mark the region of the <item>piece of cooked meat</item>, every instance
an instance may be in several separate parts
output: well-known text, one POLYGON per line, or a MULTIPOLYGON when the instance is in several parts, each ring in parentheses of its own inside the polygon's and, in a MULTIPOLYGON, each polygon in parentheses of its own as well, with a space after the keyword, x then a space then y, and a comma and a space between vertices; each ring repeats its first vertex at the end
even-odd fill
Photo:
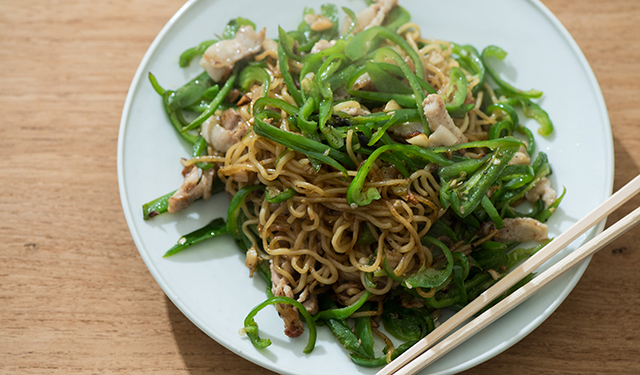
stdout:
MULTIPOLYGON (((397 5, 398 0, 377 0, 356 15, 356 24, 352 32, 355 34, 363 30, 376 26, 380 26, 389 12, 397 5)), ((342 32, 346 33, 352 21, 348 15, 345 19, 342 32)))
MULTIPOLYGON (((284 322, 286 335, 293 338, 298 337, 304 332, 304 327, 302 322, 299 317, 298 309, 288 304, 275 304, 276 310, 284 322)), ((272 287, 271 292, 276 296, 284 296, 295 299, 292 289, 287 279, 278 273, 275 268, 272 260, 270 264, 272 287)))
POLYGON ((190 206, 196 199, 200 198, 209 199, 211 195, 212 184, 215 178, 215 173, 218 167, 214 167, 207 170, 203 170, 201 177, 199 174, 200 169, 193 165, 185 168, 183 174, 185 177, 183 182, 179 189, 168 199, 168 212, 173 213, 190 206))
POLYGON ((424 111, 424 114, 428 121, 432 133, 429 138, 431 147, 444 146, 451 146, 455 144, 465 143, 469 141, 455 124, 449 114, 443 99, 438 94, 429 94, 422 103, 424 111))
POLYGON ((503 220, 505 226, 499 230, 497 235, 494 238, 502 242, 513 242, 511 241, 522 242, 532 241, 542 242, 548 240, 548 226, 532 218, 524 217, 522 218, 507 218, 503 220))
POLYGON ((556 191, 551 187, 551 183, 549 179, 543 176, 526 194, 527 200, 531 202, 536 202, 541 196, 547 209, 556 199, 557 197, 556 191))
POLYGON ((251 26, 242 25, 238 30, 235 37, 232 39, 219 41, 207 48, 200 61, 200 65, 205 69, 214 82, 220 82, 232 69, 234 64, 238 61, 257 53, 262 48, 262 44, 265 38, 265 28, 257 34, 251 26))
POLYGON ((242 138, 249 128, 249 126, 242 118, 235 109, 230 108, 221 113, 219 116, 213 115, 202 124, 201 133, 204 139, 216 150, 221 152, 225 152, 242 138))

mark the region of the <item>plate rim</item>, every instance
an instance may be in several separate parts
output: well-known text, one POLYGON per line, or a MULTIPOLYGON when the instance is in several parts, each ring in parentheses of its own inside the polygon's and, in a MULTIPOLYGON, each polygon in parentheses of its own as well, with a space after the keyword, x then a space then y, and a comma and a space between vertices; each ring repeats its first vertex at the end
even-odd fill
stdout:
MULTIPOLYGON (((209 337, 232 352, 259 366, 278 373, 287 374, 295 373, 285 372, 274 363, 260 360, 259 358, 234 347, 225 337, 216 337, 204 329, 205 324, 183 304, 179 296, 174 293, 151 260, 136 228, 131 207, 126 193, 124 177, 124 140, 133 99, 138 89, 146 67, 159 45, 178 20, 195 4, 203 0, 189 0, 167 21, 148 48, 139 64, 126 95, 119 127, 117 147, 117 171, 118 185, 123 211, 128 228, 137 249, 147 268, 165 294, 184 316, 209 337)), ((605 194, 609 196, 613 193, 615 170, 615 159, 613 138, 610 120, 602 91, 591 66, 575 40, 555 15, 539 0, 519 0, 532 4, 545 16, 568 44, 587 77, 602 116, 601 120, 604 126, 607 165, 611 166, 611 174, 606 176, 605 187, 605 194)), ((543 323, 564 301, 580 280, 590 261, 590 256, 575 268, 574 274, 567 282, 559 295, 543 313, 531 321, 517 334, 485 353, 447 370, 432 375, 441 375, 455 373, 469 369, 493 358, 523 339, 543 323)), ((606 223, 606 218, 593 228, 590 235, 586 236, 584 243, 602 231, 606 223)))

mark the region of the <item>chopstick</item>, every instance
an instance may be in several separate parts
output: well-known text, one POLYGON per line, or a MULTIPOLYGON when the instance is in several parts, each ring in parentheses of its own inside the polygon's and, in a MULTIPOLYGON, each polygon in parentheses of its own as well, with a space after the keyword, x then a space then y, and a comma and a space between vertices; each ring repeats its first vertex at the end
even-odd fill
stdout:
POLYGON ((405 374, 413 374, 456 346, 467 338, 523 301, 549 281, 544 281, 552 269, 560 274, 573 265, 596 251, 601 247, 616 238, 638 221, 640 211, 636 210, 603 233, 567 257, 567 261, 558 262, 558 267, 552 267, 489 310, 482 314, 483 320, 475 319, 467 326, 455 333, 442 343, 432 349, 428 350, 457 327, 469 319, 486 305, 494 300, 569 244, 591 227, 601 221, 640 191, 640 175, 620 189, 599 206, 506 276, 492 287, 476 298, 465 307, 377 373, 376 375, 405 374), (522 293, 535 288, 526 295, 522 293), (523 298, 517 302, 512 302, 518 298, 523 298), (410 362, 422 354, 415 362, 410 362), (457 338, 457 342, 449 341, 457 338), (588 255, 581 255, 586 251, 588 255), (578 256, 580 260, 574 260, 578 256), (403 366, 407 367, 399 371, 403 366))
POLYGON ((527 299, 557 277, 596 252, 617 238, 640 221, 640 206, 630 214, 584 245, 511 294, 497 304, 463 327, 425 352, 394 374, 399 375, 407 375, 414 374, 432 363, 497 319, 527 299))

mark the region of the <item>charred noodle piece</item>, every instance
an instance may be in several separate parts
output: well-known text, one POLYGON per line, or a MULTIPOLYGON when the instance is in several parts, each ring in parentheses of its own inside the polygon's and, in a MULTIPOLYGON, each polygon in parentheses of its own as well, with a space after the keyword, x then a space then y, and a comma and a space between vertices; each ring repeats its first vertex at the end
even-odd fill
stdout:
POLYGON ((204 227, 183 236, 179 239, 177 243, 164 254, 163 257, 167 257, 182 251, 191 246, 201 242, 227 233, 226 225, 224 219, 220 218, 212 220, 212 221, 204 227))
POLYGON ((507 92, 519 95, 520 96, 528 98, 540 98, 543 94, 541 91, 535 90, 524 91, 516 88, 502 79, 500 77, 496 71, 491 65, 487 63, 488 59, 493 57, 502 60, 507 56, 507 53, 499 47, 492 45, 490 45, 483 50, 482 55, 482 60, 486 69, 486 70, 499 87, 507 92))
POLYGON ((315 322, 320 319, 324 320, 331 319, 345 319, 349 317, 359 309, 367 300, 371 296, 370 292, 366 291, 354 304, 341 308, 336 308, 328 310, 321 311, 312 317, 315 322))
POLYGON ((303 351, 305 354, 309 354, 314 349, 316 341, 317 333, 316 326, 313 319, 304 306, 299 302, 291 298, 283 296, 270 297, 250 311, 244 322, 244 329, 252 344, 258 349, 263 349, 271 345, 271 341, 268 339, 262 339, 259 337, 258 326, 254 319, 258 312, 269 305, 278 304, 288 304, 296 307, 305 320, 309 333, 309 337, 307 345, 303 351))
POLYGON ((232 88, 238 76, 238 72, 237 69, 234 69, 232 74, 227 80, 214 99, 210 103, 208 108, 189 124, 181 130, 182 135, 187 131, 198 127, 207 119, 212 116, 222 102, 226 97, 232 88))
POLYGON ((381 199, 378 190, 372 187, 363 192, 362 190, 368 174, 374 163, 381 154, 390 151, 397 151, 402 152, 411 157, 417 158, 430 163, 435 163, 441 165, 448 165, 454 162, 434 152, 417 146, 398 144, 391 144, 380 147, 371 154, 360 168, 356 176, 349 185, 346 196, 348 204, 353 205, 364 206, 369 204, 374 200, 381 199))

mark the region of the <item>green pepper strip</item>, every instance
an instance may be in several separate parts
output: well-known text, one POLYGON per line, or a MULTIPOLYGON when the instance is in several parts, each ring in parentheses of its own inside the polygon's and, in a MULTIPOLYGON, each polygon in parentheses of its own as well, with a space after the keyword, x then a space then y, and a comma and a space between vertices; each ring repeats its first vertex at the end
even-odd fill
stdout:
POLYGON ((413 109, 401 109, 399 110, 394 110, 388 113, 391 115, 388 121, 373 134, 370 141, 369 140, 368 146, 372 146, 382 138, 388 129, 390 127, 395 124, 408 122, 416 120, 420 118, 417 110, 413 109))
POLYGON ((168 207, 168 199, 178 190, 175 190, 143 205, 143 216, 144 220, 147 220, 158 215, 167 211, 168 207))
POLYGON ((494 223, 497 229, 500 229, 504 227, 504 223, 502 219, 491 201, 485 194, 482 198, 481 203, 483 207, 491 219, 494 223))
POLYGON ((255 117, 254 131, 259 135, 274 141, 292 149, 317 159, 341 171, 346 175, 347 171, 343 165, 354 168, 353 162, 347 155, 337 150, 298 134, 287 132, 273 126, 265 121, 268 115, 265 112, 255 113, 255 117))
POLYGON ((368 73, 378 92, 405 94, 412 94, 412 89, 404 84, 394 76, 383 69, 376 64, 368 60, 365 65, 366 70, 368 73))
POLYGON ((560 197, 555 200, 551 205, 536 217, 537 220, 543 223, 544 223, 548 220, 551 215, 553 215, 562 201, 566 193, 566 187, 563 187, 563 192, 560 197))
POLYGON ((355 177, 350 184, 347 191, 347 202, 351 205, 355 204, 362 206, 370 204, 374 200, 378 200, 380 196, 376 188, 371 187, 365 192, 362 191, 367 176, 377 158, 382 154, 389 151, 398 151, 410 156, 416 157, 429 162, 441 165, 448 165, 454 163, 446 158, 433 152, 432 150, 427 150, 417 146, 398 144, 392 144, 390 145, 385 145, 375 150, 367 159, 360 169, 355 177))
POLYGON ((510 120, 505 120, 492 125, 489 131, 488 138, 489 140, 497 139, 512 135, 513 124, 510 120), (504 131, 506 134, 502 135, 504 131))
POLYGON ((328 327, 332 333, 344 348, 361 356, 366 358, 368 355, 362 347, 361 343, 358 338, 353 332, 345 320, 337 319, 327 319, 323 321, 328 327))
POLYGON ((345 319, 349 317, 359 309, 367 300, 371 294, 370 292, 366 291, 354 304, 341 308, 326 310, 318 312, 317 314, 313 316, 313 320, 316 321, 319 319, 327 320, 325 319, 345 319))
MULTIPOLYGON (((202 152, 206 150, 208 145, 205 139, 200 134, 193 145, 192 156, 193 158, 201 156, 202 152)), ((212 168, 214 164, 203 162, 199 162, 195 164, 199 169, 206 170, 212 168)))
MULTIPOLYGON (((203 98, 210 100, 212 100, 217 95, 220 90, 219 85, 215 85, 210 87, 203 93, 203 98)), ((186 110, 190 110, 195 107, 198 108, 201 104, 203 101, 201 100, 200 102, 185 108, 186 110)), ((208 101, 204 101, 205 105, 206 103, 206 108, 204 108, 204 110, 198 112, 203 112, 209 106, 209 102, 208 101)))
POLYGON ((404 279, 403 286, 409 289, 420 287, 421 288, 436 288, 441 286, 445 282, 452 272, 454 262, 452 254, 448 247, 440 241, 428 235, 422 238, 422 242, 425 244, 432 245, 439 247, 445 256, 447 263, 444 269, 437 270, 433 268, 425 268, 424 265, 415 273, 404 279))
POLYGON ((303 103, 302 97, 299 89, 296 87, 292 77, 289 71, 288 58, 284 51, 282 45, 282 41, 278 45, 278 57, 281 74, 286 86, 289 93, 299 108, 303 103))
POLYGON ((265 187, 262 185, 249 185, 251 186, 246 186, 238 190, 231 200, 228 210, 227 215, 227 232, 237 241, 242 241, 242 230, 238 223, 238 216, 245 198, 250 193, 257 190, 263 190, 265 187))
POLYGON ((227 80, 216 96, 211 102, 208 109, 201 114, 180 132, 184 133, 189 130, 196 128, 202 124, 207 119, 212 116, 222 102, 226 97, 231 90, 238 76, 238 72, 234 68, 234 71, 230 77, 227 80))
POLYGON ((291 188, 288 188, 279 194, 272 197, 267 192, 266 197, 266 201, 270 203, 281 203, 286 201, 290 199, 298 194, 295 190, 291 188))
POLYGON ((543 136, 548 136, 553 132, 554 128, 553 124, 547 112, 542 109, 539 105, 526 98, 517 96, 515 97, 509 98, 505 101, 511 105, 517 105, 521 106, 523 113, 527 118, 531 118, 537 121, 541 125, 537 133, 543 136))
POLYGON ((449 76, 450 81, 449 85, 449 89, 453 91, 453 96, 451 102, 446 102, 446 107, 447 111, 457 111, 464 102, 466 98, 468 86, 468 82, 464 73, 461 69, 457 67, 453 67, 450 71, 449 76))
POLYGON ((183 68, 187 67, 195 57, 204 53, 208 48, 210 46, 218 42, 216 40, 206 40, 208 41, 201 42, 198 46, 190 48, 185 51, 180 55, 179 62, 179 66, 183 68))
POLYGON ((163 96, 163 102, 165 110, 173 127, 183 139, 192 144, 196 141, 197 137, 193 134, 183 132, 183 125, 181 116, 179 112, 173 111, 169 108, 170 97, 175 93, 170 90, 166 90, 163 96))
POLYGON ((477 159, 470 159, 455 163, 445 167, 441 167, 438 173, 441 179, 448 180, 455 178, 463 178, 472 174, 479 168, 484 164, 488 157, 487 155, 477 159))
POLYGON ((527 91, 520 90, 516 88, 502 79, 500 77, 496 71, 491 65, 487 63, 489 58, 494 57, 502 61, 507 55, 505 51, 496 46, 490 45, 483 50, 482 55, 482 60, 486 68, 486 70, 499 87, 508 92, 529 98, 538 98, 542 96, 543 92, 534 89, 527 91))
POLYGON ((288 35, 286 31, 279 26, 278 29, 279 44, 282 48, 284 53, 287 57, 295 60, 301 62, 302 60, 302 56, 295 54, 293 50, 295 39, 288 35))
POLYGON ((453 271, 452 271, 454 282, 456 285, 458 292, 459 300, 459 304, 466 305, 468 301, 465 285, 465 280, 469 273, 470 269, 469 262, 466 256, 460 252, 453 253, 454 261, 453 271))
POLYGON ((498 102, 487 107, 486 113, 490 114, 496 110, 501 110, 508 115, 509 119, 513 125, 511 132, 516 128, 520 126, 519 121, 518 115, 514 108, 510 105, 502 102, 498 102))
POLYGON ((258 349, 263 349, 269 346, 272 342, 268 339, 260 339, 258 331, 258 326, 254 319, 257 313, 264 308, 269 305, 280 303, 283 304, 288 304, 296 307, 305 320, 309 331, 309 337, 307 345, 303 351, 305 354, 309 354, 314 349, 317 336, 316 326, 313 319, 304 306, 299 302, 291 298, 283 296, 270 297, 250 311, 244 322, 244 329, 253 345, 258 349))
MULTIPOLYGON (((477 141, 460 144, 452 146, 448 146, 436 147, 430 149, 431 152, 436 153, 441 153, 457 151, 462 149, 475 148, 481 148, 485 147, 494 150, 500 147, 506 148, 509 147, 519 147, 524 145, 519 139, 511 137, 506 138, 502 138, 494 140, 482 141, 477 141)), ((452 162, 447 163, 439 165, 447 165, 452 164, 452 162)))
POLYGON ((462 218, 469 216, 481 202, 488 188, 496 181, 519 148, 519 146, 512 147, 498 148, 488 160, 486 165, 473 174, 470 178, 457 187, 451 190, 449 194, 449 200, 454 211, 462 218))
POLYGON ((391 30, 395 31, 401 26, 410 21, 411 15, 407 10, 402 7, 397 5, 397 6, 393 7, 391 11, 387 15, 384 22, 383 26, 391 30))
POLYGON ((155 76, 150 72, 149 71, 148 76, 149 80, 153 88, 160 96, 164 96, 164 95, 166 91, 158 82, 155 76))
POLYGON ((213 220, 204 227, 183 236, 179 239, 177 243, 166 252, 162 257, 168 257, 184 250, 193 245, 208 239, 216 237, 228 233, 224 219, 218 218, 213 220))
POLYGON ((272 107, 280 109, 284 111, 290 115, 295 115, 298 113, 299 109, 296 107, 281 99, 271 98, 259 98, 255 103, 253 109, 253 113, 261 112, 267 107, 272 107))
POLYGON ((212 79, 209 76, 207 72, 205 71, 176 90, 169 103, 170 108, 174 111, 186 108, 199 102, 207 90, 214 84, 212 79))
POLYGON ((531 131, 527 128, 522 125, 519 125, 515 130, 525 135, 527 142, 527 153, 532 156, 535 151, 536 146, 535 139, 531 131))
MULTIPOLYGON (((426 119, 422 105, 425 97, 424 92, 417 79, 416 76, 423 78, 422 74, 416 74, 415 76, 404 60, 398 53, 389 47, 384 47, 376 50, 376 59, 382 59, 385 57, 390 57, 401 69, 405 77, 408 81, 414 93, 415 107, 418 111, 423 125, 424 134, 430 135, 431 133, 427 119, 426 119)), ((420 63, 419 70, 422 73, 422 65, 420 63)), ((418 66, 416 63, 416 69, 418 72, 418 66)), ((376 27, 368 29, 369 30, 374 29, 376 27)), ((410 50, 414 53, 413 49, 410 50)), ((403 41, 405 40, 400 37, 403 41)))
POLYGON ((455 43, 451 43, 452 51, 456 54, 468 65, 475 71, 475 75, 479 78, 479 83, 474 87, 472 91, 475 95, 480 88, 483 84, 485 77, 486 70, 484 65, 479 55, 475 49, 471 46, 461 46, 455 43))
MULTIPOLYGON (((355 318, 355 332, 357 337, 360 341, 363 349, 369 357, 374 357, 374 342, 373 335, 371 327, 371 318, 367 316, 355 318)), ((370 310, 369 306, 365 305, 363 311, 368 311, 370 310)))
MULTIPOLYGON (((358 365, 372 368, 377 367, 381 367, 387 364, 387 360, 385 355, 372 359, 362 357, 355 354, 350 354, 352 361, 358 365)), ((412 341, 402 344, 395 349, 391 356, 391 360, 396 358, 416 343, 412 341)))
POLYGON ((240 88, 243 92, 247 92, 249 90, 249 86, 254 82, 260 82, 262 85, 262 97, 267 97, 268 95, 270 84, 270 75, 266 71, 266 70, 258 66, 247 66, 241 71, 239 79, 239 84, 240 88))
MULTIPOLYGON (((420 58, 416 51, 413 49, 405 39, 394 31, 382 26, 374 26, 359 33, 345 46, 345 54, 353 61, 357 60, 365 56, 370 49, 373 39, 379 36, 389 39, 392 42, 396 44, 406 52, 412 60, 414 64, 416 72, 415 75, 421 78, 424 78, 423 66, 420 58)), ((406 65, 402 59, 401 60, 406 65)))
POLYGON ((347 31, 339 38, 344 39, 351 34, 356 24, 356 18, 357 20, 355 13, 350 9, 342 6, 342 10, 346 13, 350 20, 349 29, 348 27, 347 31))

